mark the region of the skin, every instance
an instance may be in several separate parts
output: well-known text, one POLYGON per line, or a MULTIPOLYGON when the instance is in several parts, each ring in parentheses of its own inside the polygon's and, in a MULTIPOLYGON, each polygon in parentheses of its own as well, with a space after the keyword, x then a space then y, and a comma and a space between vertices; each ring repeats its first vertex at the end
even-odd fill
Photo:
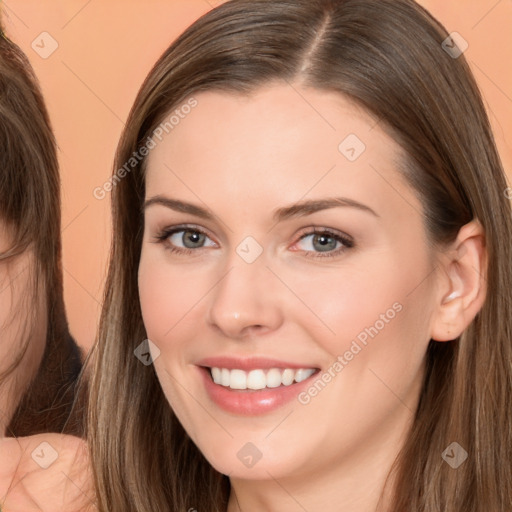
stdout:
MULTIPOLYGON (((0 261, 0 320, 1 332, 0 355, 0 372, 5 372, 16 358, 20 347, 20 337, 30 335, 28 348, 23 358, 14 371, 0 383, 0 422, 1 426, 0 443, 0 509, 7 512, 91 512, 95 510, 92 499, 92 482, 85 441, 72 436, 56 434, 43 434, 19 438, 5 437, 7 427, 23 393, 39 367, 44 351, 47 327, 45 294, 41 290, 36 301, 32 302, 30 272, 34 265, 34 254, 30 248, 21 254, 6 261, 0 261), (36 461, 46 460, 50 453, 43 442, 51 445, 58 457, 47 467, 41 467, 36 461), (32 457, 32 453, 38 454, 40 458, 32 457)), ((0 252, 6 252, 12 245, 12 240, 5 226, 0 223, 0 252)))
MULTIPOLYGON (((228 512, 259 510, 272 511, 339 511, 340 502, 348 512, 375 511, 386 475, 403 442, 419 398, 427 346, 431 337, 441 342, 457 337, 473 319, 485 299, 483 233, 477 221, 465 225, 453 245, 436 251, 428 245, 420 201, 395 169, 400 148, 372 117, 337 94, 275 83, 247 97, 208 91, 195 95, 198 105, 151 151, 147 167, 146 200, 159 196, 187 201, 209 209, 216 219, 207 220, 154 203, 145 210, 144 236, 139 272, 140 301, 148 336, 161 351, 154 365, 168 401, 191 438, 216 470, 229 475, 232 486, 228 512), (203 357, 221 355, 274 357, 327 371, 364 328, 371 326, 397 301, 402 308, 307 406, 295 400, 271 413, 248 418, 223 411, 209 400, 195 365, 203 357), (274 223, 273 210, 303 200, 344 196, 368 205, 379 216, 351 207, 337 207, 274 223), (203 246, 181 255, 170 252, 170 246, 184 247, 183 231, 160 243, 155 240, 164 228, 189 223, 207 232, 203 246), (328 258, 310 233, 313 225, 352 236, 355 246, 328 258), (337 148, 348 134, 357 134, 367 149, 352 163, 337 148), (246 263, 235 251, 247 235, 255 238, 264 251, 253 263, 246 263), (236 453, 249 441, 262 453, 262 458, 250 469, 240 462, 236 453), (458 297, 447 301, 446 297, 455 291, 458 297)), ((331 254, 344 245, 336 242, 331 254)))
MULTIPOLYGON (((46 301, 44 292, 38 293, 38 302, 30 303, 30 310, 26 304, 33 299, 29 292, 31 286, 30 271, 34 264, 33 250, 29 249, 19 255, 0 263, 0 319, 1 333, 0 356, 0 372, 5 372, 16 358, 20 347, 20 337, 30 335, 30 341, 25 355, 14 371, 0 383, 0 461, 0 510, 11 512, 86 512, 94 510, 90 490, 92 484, 85 443, 76 437, 57 434, 44 434, 18 438, 6 437, 6 428, 24 391, 40 365, 44 350, 47 326, 46 317, 46 301), (43 443, 49 443, 58 456, 48 468, 41 467, 35 460, 46 460, 50 453, 43 443), (34 451, 40 458, 31 457, 34 451)), ((0 252, 6 252, 12 245, 12 241, 5 226, 0 223, 0 252)))
MULTIPOLYGON (((27 300, 31 301, 30 291, 32 286, 31 271, 34 265, 34 256, 32 250, 28 249, 23 253, 8 260, 0 261, 0 375, 4 374, 17 359, 21 345, 21 339, 26 340, 28 336, 30 340, 28 348, 22 360, 12 372, 0 382, 0 437, 6 434, 5 430, 11 419, 22 395, 40 365, 45 347, 47 326, 46 313, 46 299, 43 292, 38 294, 37 303, 32 303, 27 307, 27 300)), ((0 253, 7 251, 12 244, 6 227, 0 221, 0 253)))
POLYGON ((41 434, 22 438, 7 438, 0 440, 0 455, 2 459, 2 466, 0 470, 0 503, 6 512, 91 512, 95 510, 91 486, 92 484, 86 445, 84 441, 72 436, 57 434, 41 434), (42 467, 37 461, 48 464, 55 453, 56 457, 48 467, 42 467))

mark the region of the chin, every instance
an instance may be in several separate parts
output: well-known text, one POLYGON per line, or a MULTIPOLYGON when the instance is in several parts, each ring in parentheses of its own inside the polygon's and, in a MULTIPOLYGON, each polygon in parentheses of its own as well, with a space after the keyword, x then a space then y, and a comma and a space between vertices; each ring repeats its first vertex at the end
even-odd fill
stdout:
POLYGON ((277 447, 271 446, 259 449, 256 445, 257 443, 234 441, 228 445, 217 444, 212 450, 200 450, 212 467, 217 471, 232 478, 236 478, 248 480, 267 480, 273 478, 281 478, 287 476, 294 471, 294 462, 299 465, 299 462, 286 459, 286 453, 282 453, 277 447), (265 455, 271 452, 271 456, 265 455))

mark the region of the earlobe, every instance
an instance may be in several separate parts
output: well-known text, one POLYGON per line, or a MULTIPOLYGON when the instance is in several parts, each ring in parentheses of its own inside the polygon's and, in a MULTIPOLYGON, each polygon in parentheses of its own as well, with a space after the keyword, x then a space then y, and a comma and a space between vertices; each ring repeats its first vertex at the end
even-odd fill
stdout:
POLYGON ((457 237, 448 250, 443 253, 438 266, 440 280, 437 297, 438 302, 432 318, 431 338, 436 341, 449 341, 458 338, 472 321, 483 305, 486 294, 487 255, 484 230, 478 220, 473 220, 460 229, 457 237))

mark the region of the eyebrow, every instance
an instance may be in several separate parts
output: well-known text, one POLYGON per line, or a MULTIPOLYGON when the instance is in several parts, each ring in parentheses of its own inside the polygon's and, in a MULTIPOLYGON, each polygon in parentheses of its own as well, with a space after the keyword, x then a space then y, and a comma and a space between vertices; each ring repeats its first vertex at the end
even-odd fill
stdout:
MULTIPOLYGON (((273 213, 272 217, 275 222, 279 222, 293 218, 306 216, 322 210, 338 207, 351 207, 370 214, 376 217, 381 217, 371 207, 352 199, 344 197, 334 197, 322 199, 301 201, 294 204, 276 209, 273 213)), ((153 205, 160 205, 179 212, 186 213, 208 220, 214 220, 214 215, 207 209, 191 203, 159 195, 157 195, 145 201, 143 205, 143 211, 153 205)))

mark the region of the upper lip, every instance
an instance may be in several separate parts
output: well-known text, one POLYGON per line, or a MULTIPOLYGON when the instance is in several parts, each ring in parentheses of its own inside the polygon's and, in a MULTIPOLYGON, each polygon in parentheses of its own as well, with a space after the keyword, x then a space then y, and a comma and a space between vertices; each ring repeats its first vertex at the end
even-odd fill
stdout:
POLYGON ((198 366, 223 368, 230 369, 240 369, 246 371, 257 369, 264 369, 277 368, 304 369, 313 368, 318 369, 317 367, 308 363, 302 364, 279 360, 271 358, 254 356, 246 358, 237 358, 229 356, 220 356, 216 357, 210 357, 200 360, 197 364, 198 366))

